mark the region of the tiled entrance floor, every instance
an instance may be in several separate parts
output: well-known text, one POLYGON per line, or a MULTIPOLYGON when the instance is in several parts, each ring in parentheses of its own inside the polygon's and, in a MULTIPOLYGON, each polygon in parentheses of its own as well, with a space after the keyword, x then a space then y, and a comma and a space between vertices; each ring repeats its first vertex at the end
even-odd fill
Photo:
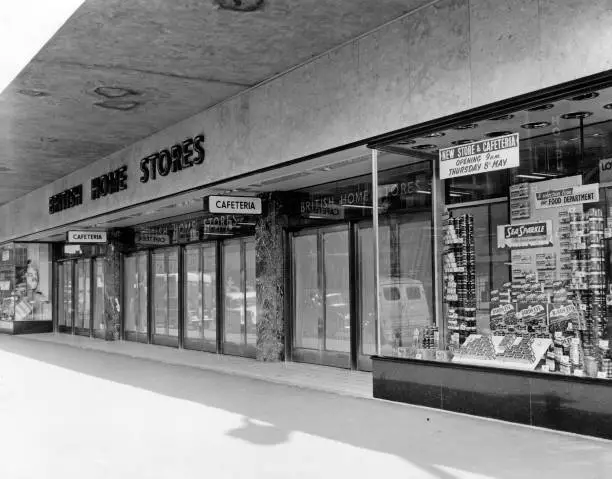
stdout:
POLYGON ((107 341, 59 333, 49 333, 15 336, 21 340, 40 341, 122 355, 176 365, 192 367, 248 377, 282 384, 362 398, 372 398, 372 377, 371 373, 314 365, 290 362, 266 363, 246 358, 158 346, 122 341, 107 341))

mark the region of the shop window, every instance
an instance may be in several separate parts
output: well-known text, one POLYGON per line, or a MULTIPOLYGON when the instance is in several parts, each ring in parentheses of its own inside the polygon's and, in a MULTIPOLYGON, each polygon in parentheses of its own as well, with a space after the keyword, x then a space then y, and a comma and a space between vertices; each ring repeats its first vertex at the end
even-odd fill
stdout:
POLYGON ((50 244, 16 243, 2 246, 0 250, 0 321, 52 321, 51 283, 51 272, 52 268, 50 244))
MULTIPOLYGON (((612 379, 612 356, 609 348, 612 335, 612 218, 612 89, 554 101, 545 108, 532 107, 471 122, 468 127, 459 126, 386 145, 379 157, 379 178, 387 169, 388 158, 402 153, 407 164, 426 160, 438 167, 430 189, 419 188, 432 199, 430 213, 435 219, 433 244, 437 267, 434 277, 427 277, 426 268, 409 268, 421 276, 426 299, 431 298, 426 289, 436 283, 436 318, 419 325, 409 323, 418 315, 409 305, 419 303, 416 285, 406 289, 406 307, 394 313, 392 343, 380 342, 382 355, 537 371, 545 373, 612 379)), ((387 276, 393 269, 394 261, 384 262, 394 241, 387 228, 379 228, 380 282, 384 300, 381 309, 381 331, 384 337, 385 301, 391 301, 387 276)), ((415 260, 426 255, 426 247, 415 236, 403 250, 415 260)), ((386 225, 385 203, 381 202, 378 209, 380 225, 386 225)))

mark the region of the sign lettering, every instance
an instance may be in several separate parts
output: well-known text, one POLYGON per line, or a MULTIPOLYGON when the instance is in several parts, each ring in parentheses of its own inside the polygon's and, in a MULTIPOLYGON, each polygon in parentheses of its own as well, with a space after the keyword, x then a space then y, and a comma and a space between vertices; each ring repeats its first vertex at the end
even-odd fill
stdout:
POLYGON ((509 135, 491 139, 483 140, 464 145, 441 149, 439 153, 440 179, 446 179, 511 168, 519 166, 519 136, 517 132, 509 135))

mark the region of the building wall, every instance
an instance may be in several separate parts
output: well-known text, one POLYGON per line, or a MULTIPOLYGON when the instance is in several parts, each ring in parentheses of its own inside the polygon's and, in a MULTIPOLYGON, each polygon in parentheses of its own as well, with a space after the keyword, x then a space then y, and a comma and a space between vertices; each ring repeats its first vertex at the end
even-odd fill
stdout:
POLYGON ((612 42, 612 0, 439 0, 348 44, 342 46, 258 87, 209 109, 0 208, 0 242, 176 192, 358 141, 380 134, 610 69, 612 57, 609 47, 612 42), (147 184, 138 182, 140 158, 198 133, 206 134, 207 157, 204 164, 147 184), (93 202, 89 198, 89 180, 124 164, 128 165, 129 186, 127 190, 93 202), (84 205, 52 215, 48 214, 48 197, 81 182, 84 186, 84 205))

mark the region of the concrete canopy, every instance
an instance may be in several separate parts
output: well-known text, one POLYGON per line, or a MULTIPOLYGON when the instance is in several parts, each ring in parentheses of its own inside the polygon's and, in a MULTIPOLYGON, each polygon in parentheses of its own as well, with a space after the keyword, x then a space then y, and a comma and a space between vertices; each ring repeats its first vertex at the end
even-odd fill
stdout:
POLYGON ((261 0, 87 0, 6 89, 0 97, 0 204, 5 203, 220 102, 429 2, 424 0, 264 0, 261 9, 251 12, 240 12, 221 8, 218 4, 248 6, 261 0))

